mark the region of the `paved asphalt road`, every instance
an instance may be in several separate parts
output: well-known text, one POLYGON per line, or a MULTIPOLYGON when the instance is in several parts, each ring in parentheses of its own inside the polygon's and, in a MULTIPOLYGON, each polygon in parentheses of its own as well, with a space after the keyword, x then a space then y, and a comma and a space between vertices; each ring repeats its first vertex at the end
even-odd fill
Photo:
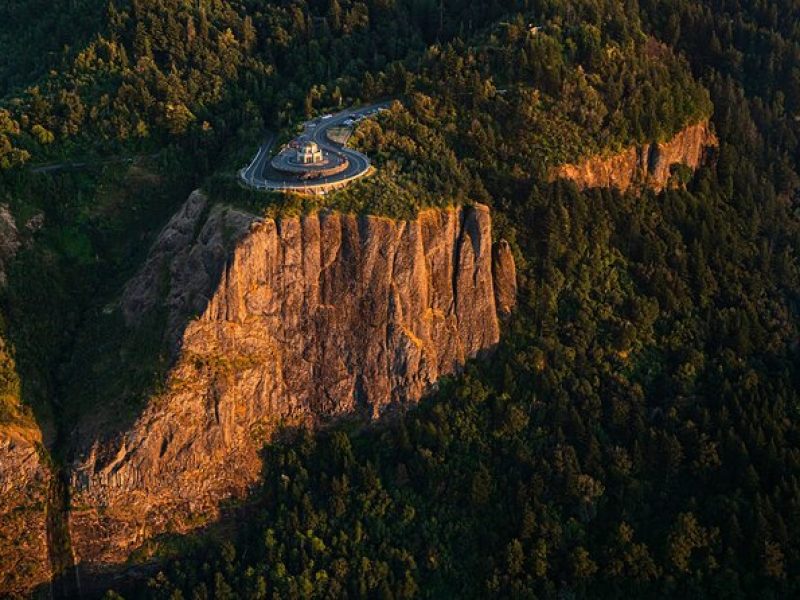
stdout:
POLYGON ((369 158, 363 154, 332 141, 327 136, 327 131, 334 127, 341 125, 349 118, 355 118, 389 105, 388 101, 358 108, 341 111, 326 119, 317 118, 308 124, 303 135, 309 137, 325 151, 344 155, 348 161, 347 169, 334 175, 304 181, 294 180, 289 176, 273 169, 270 164, 271 156, 270 152, 276 137, 272 134, 266 139, 249 165, 240 172, 240 177, 244 183, 257 189, 287 190, 292 189, 309 189, 357 178, 367 173, 370 167, 369 158))

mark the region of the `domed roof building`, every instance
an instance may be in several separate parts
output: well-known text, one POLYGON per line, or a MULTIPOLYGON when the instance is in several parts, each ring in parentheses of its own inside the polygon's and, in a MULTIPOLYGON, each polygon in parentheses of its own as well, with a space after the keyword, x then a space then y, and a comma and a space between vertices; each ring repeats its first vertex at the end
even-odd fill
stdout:
POLYGON ((297 162, 304 164, 314 164, 323 162, 323 155, 322 151, 314 141, 307 141, 297 150, 297 162))

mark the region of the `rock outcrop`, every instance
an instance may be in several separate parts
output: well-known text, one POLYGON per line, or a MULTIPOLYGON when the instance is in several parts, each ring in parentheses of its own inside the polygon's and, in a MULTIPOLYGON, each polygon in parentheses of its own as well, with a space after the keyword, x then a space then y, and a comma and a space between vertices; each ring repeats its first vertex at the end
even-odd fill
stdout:
POLYGON ((167 335, 176 358, 164 391, 147 406, 128 430, 108 438, 95 431, 92 442, 80 448, 73 466, 71 527, 76 560, 91 567, 120 561, 145 540, 164 531, 186 531, 215 516, 222 500, 243 495, 260 477, 262 447, 278 426, 313 426, 349 413, 375 418, 393 407, 417 402, 441 376, 457 372, 468 359, 490 351, 499 340, 498 312, 509 312, 515 303, 516 287, 513 259, 507 243, 492 246, 490 210, 480 205, 423 212, 413 221, 327 212, 278 220, 262 219, 232 208, 207 207, 203 194, 195 193, 162 233, 141 273, 127 286, 122 303, 125 318, 133 327, 154 307, 167 311, 167 335))
MULTIPOLYGON (((16 379, 16 367, 11 350, 4 337, 0 337, 0 370, 3 374, 0 389, 0 596, 26 593, 38 585, 47 582, 51 576, 51 564, 48 549, 46 507, 51 475, 50 468, 42 461, 43 434, 36 422, 21 406, 19 398, 19 383, 16 379)), ((0 204, 0 288, 6 287, 9 266, 17 254, 30 240, 32 234, 42 225, 43 215, 39 212, 21 228, 17 227, 16 221, 7 204, 0 204)))
POLYGON ((51 576, 48 550, 46 514, 45 508, 51 471, 42 462, 38 446, 41 442, 41 435, 35 427, 17 425, 0 425, 0 595, 17 593, 22 594, 39 584, 45 583, 51 576))
POLYGON ((673 165, 684 165, 693 170, 700 166, 709 148, 718 146, 718 141, 708 122, 702 122, 686 127, 667 142, 647 144, 630 148, 616 155, 592 157, 578 164, 565 164, 554 168, 550 174, 552 180, 562 178, 574 181, 580 189, 599 187, 616 188, 623 191, 633 188, 647 187, 659 191, 669 185, 673 165))
POLYGON ((30 242, 32 235, 41 228, 44 222, 44 215, 40 211, 29 218, 22 228, 18 228, 16 221, 7 204, 0 204, 0 289, 6 285, 8 267, 18 252, 30 242))
POLYGON ((517 294, 517 286, 516 267, 511 248, 507 241, 501 240, 494 245, 493 254, 493 272, 496 308, 501 315, 506 315, 510 314, 516 304, 517 294))

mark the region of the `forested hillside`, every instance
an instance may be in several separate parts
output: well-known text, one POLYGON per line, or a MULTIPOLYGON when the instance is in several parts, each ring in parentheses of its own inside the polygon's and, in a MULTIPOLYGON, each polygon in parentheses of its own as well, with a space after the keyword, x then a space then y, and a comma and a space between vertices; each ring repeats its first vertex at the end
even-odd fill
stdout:
POLYGON ((4 95, 34 83, 51 69, 58 69, 68 65, 77 50, 81 49, 102 26, 105 9, 104 3, 93 0, 7 0, 0 8, 0 48, 2 52, 0 59, 0 94, 4 95))
POLYGON ((287 430, 265 448, 265 479, 242 510, 247 522, 227 523, 198 538, 166 536, 144 545, 131 562, 160 561, 147 582, 119 583, 107 596, 183 598, 429 597, 793 597, 800 594, 800 392, 799 349, 800 249, 800 10, 792 0, 630 0, 518 0, 514 2, 170 0, 41 3, 15 0, 0 9, 0 196, 25 234, 3 289, 1 425, 34 419, 58 432, 50 448, 58 468, 73 419, 111 391, 130 397, 131 411, 144 401, 165 361, 159 340, 129 334, 115 307, 121 288, 172 210, 196 184, 259 213, 320 207, 321 202, 244 193, 230 180, 268 128, 279 132, 320 111, 377 98, 397 99, 389 112, 357 129, 353 143, 376 160, 377 175, 325 198, 322 205, 406 217, 425 206, 479 201, 491 206, 498 234, 511 242, 519 271, 520 299, 493 357, 444 382, 420 406, 376 424, 342 423, 318 432, 287 430), (679 173, 665 191, 578 190, 567 182, 547 183, 547 167, 592 154, 609 154, 638 142, 665 140, 687 125, 710 118, 721 144, 698 173, 679 173), (82 161, 83 167, 33 174, 29 164, 82 161), (38 214, 44 225, 23 229, 38 214))
MULTIPOLYGON (((434 94, 436 102, 466 104, 484 120, 497 113, 509 117, 503 132, 526 159, 558 161, 598 149, 617 148, 632 141, 665 137, 690 120, 709 114, 708 99, 670 49, 643 34, 636 16, 627 16, 619 3, 579 2, 538 7, 519 1, 519 13, 493 5, 458 3, 440 12, 434 3, 323 3, 197 2, 139 0, 108 4, 102 27, 91 16, 96 10, 72 1, 63 11, 49 10, 25 38, 16 37, 16 25, 37 9, 33 3, 9 7, 4 44, 10 57, 48 56, 60 33, 75 26, 73 44, 48 73, 35 77, 8 102, 10 111, 2 130, 9 139, 2 157, 8 163, 70 151, 76 144, 102 152, 160 147, 169 137, 186 138, 194 152, 209 151, 238 133, 256 140, 264 122, 278 128, 321 107, 341 105, 346 100, 409 95, 413 90, 434 94)), ((8 88, 30 72, 26 61, 11 59, 2 74, 8 88)))

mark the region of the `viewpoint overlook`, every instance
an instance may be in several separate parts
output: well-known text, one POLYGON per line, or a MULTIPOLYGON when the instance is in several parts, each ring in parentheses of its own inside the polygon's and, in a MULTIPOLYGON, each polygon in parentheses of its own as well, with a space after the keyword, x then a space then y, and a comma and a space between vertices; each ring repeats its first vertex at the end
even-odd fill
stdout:
POLYGON ((390 103, 386 102, 324 115, 302 124, 303 132, 287 143, 274 157, 270 154, 276 138, 270 135, 247 167, 241 170, 239 176, 244 184, 257 190, 294 191, 301 193, 323 194, 343 187, 361 177, 367 176, 372 168, 369 157, 346 146, 346 140, 355 125, 364 119, 384 111, 390 103), (335 142, 330 136, 334 130, 340 138, 335 142))
POLYGON ((796 0, 289 0, 3 0, 0 4, 0 599, 156 600, 756 598, 800 598, 800 6, 796 0))

